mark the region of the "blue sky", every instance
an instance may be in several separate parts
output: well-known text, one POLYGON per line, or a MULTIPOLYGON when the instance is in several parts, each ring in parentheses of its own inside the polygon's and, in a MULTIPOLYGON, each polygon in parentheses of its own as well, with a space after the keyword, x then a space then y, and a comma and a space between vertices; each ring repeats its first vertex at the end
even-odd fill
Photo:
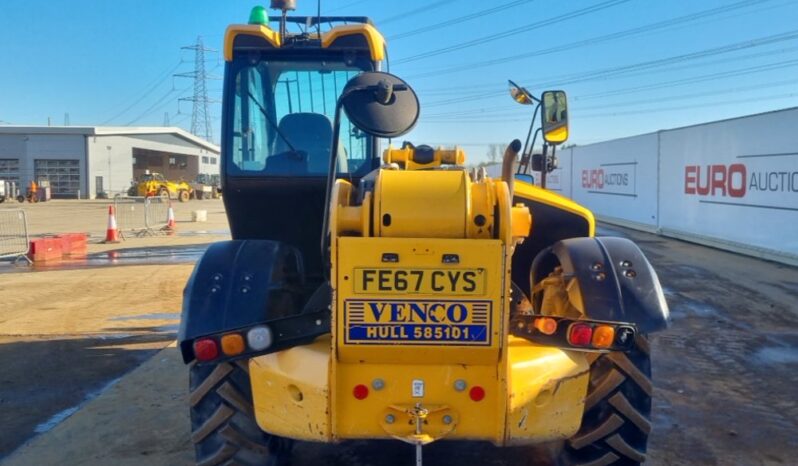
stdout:
MULTIPOLYGON (((488 143, 504 143, 526 134, 530 108, 517 105, 506 94, 506 79, 513 79, 536 93, 551 87, 568 91, 572 129, 570 142, 580 144, 798 105, 798 2, 791 0, 494 0, 407 0, 400 2, 365 0, 322 0, 322 14, 369 15, 388 39, 392 72, 407 79, 418 92, 422 105, 422 118, 409 138, 418 143, 463 144, 473 162, 484 158, 488 143)), ((207 46, 219 50, 226 25, 246 21, 254 1, 228 0, 175 0, 65 1, 1 0, 0 11, 0 124, 46 124, 49 116, 55 126, 63 123, 67 112, 73 125, 162 125, 167 112, 171 124, 190 128, 191 103, 176 100, 191 95, 192 80, 170 75, 193 70, 193 52, 180 49, 202 36, 207 46)), ((205 57, 211 74, 222 76, 223 63, 217 52, 205 57)), ((315 0, 298 0, 298 14, 316 14, 315 0)), ((210 98, 220 98, 221 81, 210 81, 210 98)), ((212 107, 218 143, 219 104, 212 107)))

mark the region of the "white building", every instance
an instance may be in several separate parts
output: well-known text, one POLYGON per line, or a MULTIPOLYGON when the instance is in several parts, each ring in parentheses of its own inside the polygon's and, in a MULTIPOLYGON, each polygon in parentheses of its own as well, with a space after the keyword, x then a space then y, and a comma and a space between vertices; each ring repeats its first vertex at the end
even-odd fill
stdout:
POLYGON ((199 173, 213 175, 219 173, 219 147, 176 127, 98 127, 0 126, 0 180, 15 181, 23 192, 30 181, 49 180, 53 198, 95 198, 99 192, 111 196, 127 192, 132 182, 147 170, 164 174, 167 179, 192 181, 199 173))

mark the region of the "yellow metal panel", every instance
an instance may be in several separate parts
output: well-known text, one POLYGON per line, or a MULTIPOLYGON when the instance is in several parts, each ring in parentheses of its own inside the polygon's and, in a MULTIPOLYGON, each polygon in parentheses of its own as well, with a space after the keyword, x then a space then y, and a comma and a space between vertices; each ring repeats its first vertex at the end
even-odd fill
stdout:
POLYGON ((571 200, 548 190, 526 183, 516 181, 514 184, 514 195, 517 196, 546 204, 575 214, 585 218, 589 225, 589 236, 594 236, 595 232, 595 219, 591 211, 571 200))
POLYGON ((506 304, 503 300, 504 248, 499 240, 427 239, 339 237, 337 241, 335 323, 338 360, 344 362, 443 364, 449 363, 494 364, 498 361, 504 308, 506 304), (383 253, 398 254, 398 263, 385 263, 381 261, 383 253), (443 254, 456 254, 460 262, 455 264, 443 264, 443 254), (375 290, 371 280, 376 279, 379 286, 381 277, 383 290, 375 290), (475 283, 473 292, 462 294, 471 289, 470 279, 475 283), (465 273, 474 271, 476 275, 467 279, 465 273), (465 334, 464 329, 470 325, 469 332, 486 332, 465 334), (397 294, 397 288, 403 288, 404 294, 397 294), (415 290, 417 276, 420 290, 415 290), (408 273, 397 275, 399 269, 408 273))
POLYGON ((331 431, 328 405, 330 393, 329 386, 329 378, 331 347, 329 335, 318 339, 310 345, 296 347, 280 352, 251 359, 249 365, 255 414, 258 425, 266 432, 290 438, 313 441, 330 441, 331 431))
POLYGON ((525 340, 510 337, 508 347, 508 377, 510 389, 508 395, 507 435, 506 444, 511 445, 527 444, 567 438, 575 434, 581 424, 589 374, 589 366, 585 353, 566 351, 551 347, 539 346, 525 340))
POLYGON ((494 216, 496 200, 496 193, 493 181, 486 178, 483 182, 472 182, 470 193, 470 210, 467 215, 468 221, 468 238, 476 238, 485 239, 494 237, 495 220, 494 216), (480 225, 477 219, 480 215, 484 220, 484 224, 480 225))
POLYGON ((418 403, 432 412, 423 431, 433 436, 454 439, 485 440, 500 445, 504 440, 504 403, 507 390, 497 381, 495 361, 489 365, 471 365, 449 364, 436 365, 364 364, 358 363, 338 364, 335 383, 333 413, 334 438, 339 439, 385 439, 395 437, 407 438, 412 432, 412 426, 408 425, 409 416, 401 414, 418 403), (485 389, 485 398, 478 402, 470 400, 469 391, 475 384, 485 389), (369 396, 362 400, 355 399, 352 389, 359 384, 365 384, 369 390, 369 396), (412 396, 413 380, 421 380, 425 383, 423 396, 412 396), (442 418, 445 413, 453 417, 448 433, 442 418), (464 380, 467 385, 465 390, 457 391, 454 383, 458 380, 464 380), (394 414, 394 423, 385 423, 386 414, 394 414), (375 390, 374 383, 378 378, 383 384, 383 389, 375 390))
POLYGON ((381 170, 375 196, 375 222, 378 227, 377 236, 415 238, 465 238, 470 184, 467 173, 463 170, 441 171, 421 171, 381 170))
POLYGON ((414 162, 415 149, 411 147, 396 148, 390 147, 383 152, 383 161, 386 163, 394 163, 401 164, 405 169, 410 170, 426 169, 438 167, 444 164, 451 165, 460 165, 464 164, 466 159, 465 154, 462 148, 458 147, 451 149, 444 149, 440 147, 435 149, 432 160, 428 163, 423 164, 414 162))
POLYGON ((225 35, 224 48, 224 59, 231 62, 233 58, 233 49, 235 38, 239 35, 250 35, 260 37, 264 39, 276 48, 281 48, 281 39, 279 33, 266 26, 260 25, 232 25, 227 28, 225 35))
POLYGON ((361 35, 365 37, 368 43, 372 60, 377 61, 382 61, 385 57, 385 40, 378 30, 371 25, 367 24, 353 24, 349 25, 337 26, 322 34, 321 42, 323 48, 330 47, 334 41, 341 37, 352 35, 361 35))

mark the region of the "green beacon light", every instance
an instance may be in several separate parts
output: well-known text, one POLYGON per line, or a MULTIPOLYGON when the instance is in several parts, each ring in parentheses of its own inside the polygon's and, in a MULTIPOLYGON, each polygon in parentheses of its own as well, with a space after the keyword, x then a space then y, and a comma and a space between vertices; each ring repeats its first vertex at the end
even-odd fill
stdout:
POLYGON ((265 8, 262 6, 255 6, 251 11, 249 19, 249 24, 268 25, 269 21, 269 18, 265 8))

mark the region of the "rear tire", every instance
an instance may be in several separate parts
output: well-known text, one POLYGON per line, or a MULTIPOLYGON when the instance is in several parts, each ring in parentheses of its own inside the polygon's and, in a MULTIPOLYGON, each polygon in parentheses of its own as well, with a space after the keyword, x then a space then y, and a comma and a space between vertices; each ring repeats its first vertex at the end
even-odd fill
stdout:
POLYGON ((651 430, 651 410, 653 387, 651 380, 649 346, 647 338, 638 334, 633 350, 626 352, 614 352, 600 355, 591 365, 589 385, 582 424, 579 431, 566 442, 562 455, 563 463, 567 465, 601 466, 606 465, 637 465, 645 461, 648 437, 651 430))
POLYGON ((190 198, 190 194, 187 190, 182 190, 178 192, 178 200, 182 203, 188 202, 190 198))
POLYGON ((205 365, 192 364, 190 368, 190 395, 189 399, 192 431, 191 438, 195 448, 196 464, 204 466, 228 465, 255 466, 281 466, 287 464, 293 444, 292 440, 267 434, 260 429, 255 421, 249 375, 246 361, 205 365))

